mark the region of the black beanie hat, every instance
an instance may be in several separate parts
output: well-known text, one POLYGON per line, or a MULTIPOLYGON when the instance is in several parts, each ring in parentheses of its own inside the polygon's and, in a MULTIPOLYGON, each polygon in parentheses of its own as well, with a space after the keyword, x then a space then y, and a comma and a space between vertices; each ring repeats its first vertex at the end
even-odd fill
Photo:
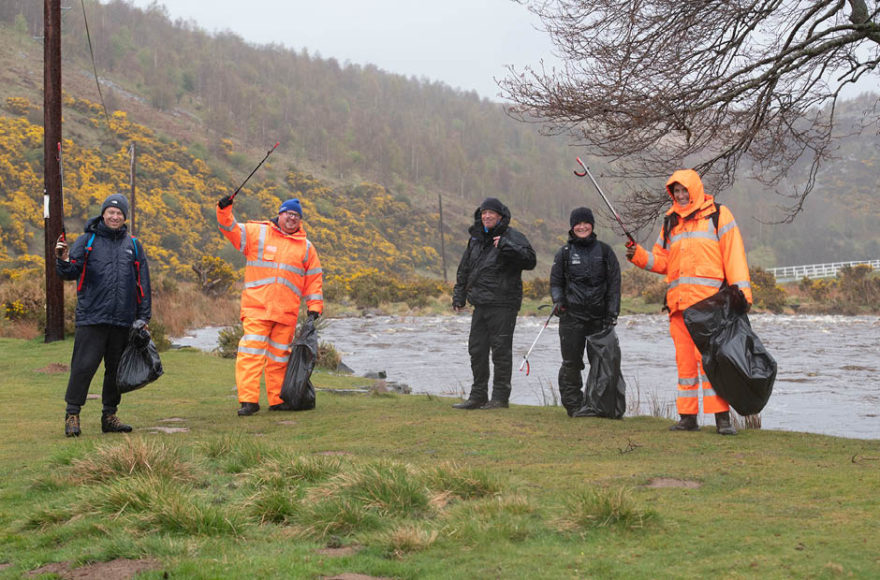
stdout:
POLYGON ((499 215, 503 215, 504 211, 504 206, 501 201, 496 198, 492 197, 488 197, 480 204, 480 211, 486 210, 490 210, 495 212, 499 214, 499 215))
POLYGON ((106 198, 101 207, 100 216, 102 216, 107 208, 111 207, 115 207, 121 210, 126 219, 129 212, 129 205, 125 196, 117 193, 118 194, 112 194, 106 198))
POLYGON ((594 225, 594 219, 593 212, 588 207, 579 207, 572 210, 570 217, 570 227, 574 227, 577 223, 585 222, 594 225))

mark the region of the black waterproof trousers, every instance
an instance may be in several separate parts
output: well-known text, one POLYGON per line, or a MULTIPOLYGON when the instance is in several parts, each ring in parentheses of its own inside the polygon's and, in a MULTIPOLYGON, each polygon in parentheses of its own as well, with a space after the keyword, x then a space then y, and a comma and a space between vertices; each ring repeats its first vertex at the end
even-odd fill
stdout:
POLYGON ((565 312, 560 318, 559 331, 562 362, 558 376, 558 383, 561 401, 569 416, 581 408, 584 402, 582 371, 585 367, 584 358, 587 336, 603 330, 603 320, 584 320, 573 316, 565 312))
POLYGON ((79 414, 81 407, 85 404, 91 382, 102 360, 105 366, 102 395, 103 413, 108 414, 116 413, 121 397, 116 382, 118 365, 128 340, 129 328, 109 325, 77 326, 71 362, 70 375, 65 399, 67 404, 66 412, 70 414, 79 414))
POLYGON ((492 400, 508 403, 511 391, 512 359, 512 342, 518 309, 507 306, 476 306, 473 313, 468 346, 474 382, 468 399, 482 403, 489 399, 488 386, 490 376, 489 359, 490 351, 494 367, 492 400))

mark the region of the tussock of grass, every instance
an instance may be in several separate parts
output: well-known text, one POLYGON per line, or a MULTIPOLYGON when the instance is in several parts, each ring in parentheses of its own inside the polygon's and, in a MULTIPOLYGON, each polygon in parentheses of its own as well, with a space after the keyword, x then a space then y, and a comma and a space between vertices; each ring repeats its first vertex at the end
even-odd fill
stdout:
POLYGON ((136 437, 125 437, 121 443, 97 446, 92 454, 72 461, 70 476, 71 480, 78 483, 89 483, 109 481, 119 477, 139 475, 151 475, 176 479, 190 479, 192 475, 190 465, 182 460, 178 449, 163 442, 155 439, 150 440, 136 437))
POLYGON ((519 542, 542 533, 543 528, 529 500, 522 495, 501 495, 456 505, 449 512, 445 520, 444 534, 458 541, 469 545, 481 542, 484 538, 505 539, 512 542, 519 542))
POLYGON ((452 496, 464 499, 469 499, 485 497, 501 492, 502 488, 501 483, 495 475, 481 469, 465 468, 455 463, 445 463, 430 470, 427 474, 427 482, 429 486, 444 495, 452 496))
POLYGON ((564 513, 558 520, 560 531, 581 532, 597 528, 614 527, 624 529, 631 529, 642 528, 658 518, 654 511, 640 509, 632 499, 630 491, 623 487, 614 489, 598 488, 581 489, 570 499, 565 504, 564 513))
POLYGON ((225 472, 235 474, 245 472, 268 461, 276 460, 281 455, 279 451, 266 442, 239 434, 224 435, 207 441, 200 447, 202 451, 209 459, 218 461, 222 466, 225 472))
POLYGON ((386 548, 386 553, 391 557, 400 559, 405 555, 426 550, 437 540, 439 534, 437 530, 427 530, 411 524, 407 524, 397 527, 385 536, 386 548))

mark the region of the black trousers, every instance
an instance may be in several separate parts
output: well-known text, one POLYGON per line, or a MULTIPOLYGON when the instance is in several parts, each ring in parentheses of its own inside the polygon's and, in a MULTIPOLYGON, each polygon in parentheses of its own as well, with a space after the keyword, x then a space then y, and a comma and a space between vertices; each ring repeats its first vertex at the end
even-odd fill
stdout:
POLYGON ((483 402, 488 400, 488 386, 490 375, 489 361, 490 351, 494 368, 492 399, 508 403, 511 391, 512 359, 512 345, 517 313, 517 309, 510 307, 476 306, 473 313, 468 346, 474 382, 468 399, 483 402))
POLYGON ((128 340, 129 328, 109 325, 89 325, 76 328, 69 381, 65 397, 67 404, 66 413, 79 414, 81 407, 85 404, 91 382, 102 360, 105 366, 102 395, 103 413, 109 414, 116 413, 121 397, 116 384, 117 369, 128 340))
POLYGON ((569 415, 581 408, 584 399, 582 375, 581 371, 585 368, 584 357, 587 336, 601 331, 604 324, 602 320, 583 320, 565 313, 560 317, 559 332, 562 361, 558 376, 558 383, 561 401, 569 415))

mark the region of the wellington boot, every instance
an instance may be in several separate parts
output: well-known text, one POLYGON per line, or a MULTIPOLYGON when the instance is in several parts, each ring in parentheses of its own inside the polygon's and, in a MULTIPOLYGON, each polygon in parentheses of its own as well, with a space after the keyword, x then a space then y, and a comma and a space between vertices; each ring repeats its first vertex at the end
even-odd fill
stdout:
POLYGON ((132 431, 132 426, 125 424, 120 421, 115 413, 110 414, 102 414, 101 422, 102 432, 105 433, 117 433, 122 432, 127 433, 132 431))
POLYGON ((294 411, 293 406, 286 402, 284 402, 274 405, 270 405, 269 411, 294 411))
POLYGON ((681 414, 679 422, 671 426, 668 430, 675 431, 698 431, 699 427, 697 423, 697 416, 694 414, 681 414))
POLYGON ((242 402, 240 408, 236 413, 240 416, 248 416, 252 415, 256 413, 260 410, 260 406, 258 403, 242 402))
POLYGON ((78 414, 66 414, 65 419, 65 435, 68 437, 77 437, 81 434, 80 423, 78 414))
POLYGON ((469 399, 459 403, 453 404, 452 407, 456 409, 472 410, 481 408, 487 402, 483 401, 478 401, 469 399))
POLYGON ((738 434, 732 424, 729 411, 727 412, 715 413, 716 429, 717 433, 723 435, 735 435, 738 434))

